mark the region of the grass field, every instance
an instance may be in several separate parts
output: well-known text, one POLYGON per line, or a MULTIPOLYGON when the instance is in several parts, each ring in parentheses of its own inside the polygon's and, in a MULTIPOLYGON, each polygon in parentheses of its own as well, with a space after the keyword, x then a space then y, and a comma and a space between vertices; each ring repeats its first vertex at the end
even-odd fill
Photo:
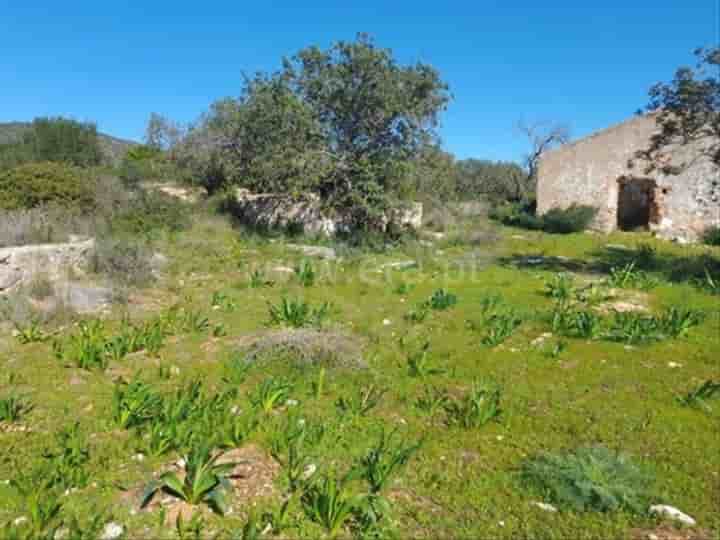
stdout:
MULTIPOLYGON (((703 269, 719 249, 674 245, 643 234, 576 234, 561 236, 502 228, 496 241, 472 246, 462 234, 431 242, 414 241, 381 253, 338 247, 339 260, 304 258, 283 239, 241 234, 220 218, 198 218, 192 230, 163 238, 156 247, 169 258, 168 266, 153 287, 132 293, 128 303, 105 317, 104 328, 80 345, 78 326, 0 334, 0 398, 17 395, 27 404, 0 432, 0 518, 7 538, 52 536, 59 530, 78 538, 97 537, 109 521, 121 525, 125 538, 221 537, 244 538, 346 536, 457 538, 668 538, 716 538, 720 529, 720 398, 680 399, 707 381, 719 379, 720 304, 703 269), (649 481, 641 512, 624 503, 599 511, 600 490, 589 492, 585 510, 565 504, 562 495, 527 479, 527 465, 545 452, 562 455, 588 446, 626 454, 649 481), (177 459, 206 442, 233 463, 224 516, 211 512, 212 497, 198 496, 199 505, 182 505, 166 490, 141 509, 143 489, 163 472, 184 469, 177 459), (121 417, 116 406, 122 382, 142 381, 147 394, 163 402, 121 417), (644 511, 648 504, 669 504, 692 516, 698 525, 686 529, 644 511), (144 340, 113 355, 108 352, 113 337, 131 335, 125 313, 144 340), (397 463, 373 474, 368 452, 384 434, 393 439, 375 455, 397 463), (614 314, 629 304, 644 322, 614 314), (553 503, 558 512, 543 510, 536 502, 553 503), (90 354, 95 339, 101 352, 90 354)), ((586 481, 612 487, 615 477, 590 472, 586 481)))

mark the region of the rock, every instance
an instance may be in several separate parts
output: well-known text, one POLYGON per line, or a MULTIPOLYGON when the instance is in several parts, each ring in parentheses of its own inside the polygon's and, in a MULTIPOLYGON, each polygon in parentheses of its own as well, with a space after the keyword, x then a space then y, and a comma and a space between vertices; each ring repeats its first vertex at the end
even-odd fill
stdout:
POLYGON ((336 259, 337 257, 335 250, 331 248, 323 246, 317 246, 294 244, 287 244, 287 248, 302 252, 304 255, 326 259, 336 259))
POLYGON ((690 526, 696 525, 696 520, 674 507, 667 505, 651 505, 649 511, 650 513, 674 520, 690 526))
POLYGON ((163 254, 159 252, 155 252, 150 259, 149 262, 150 265, 153 270, 158 271, 162 269, 167 265, 169 261, 168 257, 163 254))
POLYGON ((546 503, 534 501, 534 502, 530 503, 542 510, 549 512, 553 512, 553 513, 558 511, 556 507, 554 505, 546 503))
POLYGON ((414 261, 407 260, 409 261, 401 261, 382 264, 380 267, 380 270, 390 269, 395 270, 400 269, 400 270, 404 269, 415 268, 418 264, 414 261))
POLYGON ((114 540, 121 537, 124 532, 124 526, 114 522, 110 522, 106 524, 100 537, 103 540, 114 540))
POLYGON ((56 288, 56 293, 65 303, 69 307, 73 310, 79 313, 93 313, 101 310, 109 306, 112 301, 113 292, 111 288, 93 285, 88 285, 71 282, 59 284, 56 288))
POLYGON ((6 268, 0 261, 0 292, 7 290, 15 286, 22 278, 22 273, 19 269, 13 268, 6 268))
POLYGON ((70 272, 83 273, 96 246, 93 238, 85 241, 54 244, 42 244, 3 248, 0 249, 0 293, 8 291, 16 287, 30 282, 40 274, 51 281, 65 280, 70 272))

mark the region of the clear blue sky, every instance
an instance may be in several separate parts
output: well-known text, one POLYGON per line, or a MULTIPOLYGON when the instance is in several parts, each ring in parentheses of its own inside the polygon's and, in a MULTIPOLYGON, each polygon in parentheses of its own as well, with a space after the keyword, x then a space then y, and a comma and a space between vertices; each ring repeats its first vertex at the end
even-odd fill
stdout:
POLYGON ((69 2, 0 0, 0 121, 28 120, 41 115, 64 115, 97 122, 101 130, 124 138, 141 139, 148 113, 155 111, 184 122, 196 118, 214 99, 239 93, 242 72, 278 69, 280 58, 310 44, 325 46, 338 39, 353 39, 357 31, 371 33, 379 45, 391 48, 402 62, 421 60, 437 67, 456 97, 443 117, 441 132, 445 148, 462 158, 519 159, 526 146, 514 128, 518 119, 567 122, 577 137, 624 119, 646 103, 647 89, 655 82, 669 79, 678 65, 692 62, 691 49, 717 42, 717 0, 549 0, 523 0, 448 2, 366 0, 362 2, 204 0, 191 2, 159 0, 106 2, 78 0, 69 2))

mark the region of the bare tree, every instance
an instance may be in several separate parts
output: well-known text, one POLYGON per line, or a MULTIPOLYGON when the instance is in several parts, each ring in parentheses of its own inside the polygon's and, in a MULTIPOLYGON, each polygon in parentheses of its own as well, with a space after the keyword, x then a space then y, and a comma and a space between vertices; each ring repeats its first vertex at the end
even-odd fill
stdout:
POLYGON ((528 174, 529 180, 534 183, 537 177, 538 164, 543 154, 556 147, 567 143, 570 139, 570 130, 566 125, 548 122, 537 122, 531 123, 519 122, 517 126, 518 130, 527 137, 530 145, 530 150, 523 160, 528 174))

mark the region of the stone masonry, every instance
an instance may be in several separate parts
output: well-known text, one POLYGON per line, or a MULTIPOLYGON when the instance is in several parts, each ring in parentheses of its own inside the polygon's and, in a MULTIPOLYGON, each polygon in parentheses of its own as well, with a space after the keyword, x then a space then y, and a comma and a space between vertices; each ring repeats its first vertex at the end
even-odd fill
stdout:
POLYGON ((667 164, 681 167, 680 174, 667 174, 660 170, 647 173, 646 164, 636 158, 637 152, 647 148, 652 135, 657 129, 655 119, 651 114, 636 117, 549 152, 541 159, 538 176, 538 213, 543 214, 554 207, 565 208, 572 204, 589 205, 599 209, 593 225, 594 230, 607 232, 617 229, 632 230, 636 228, 647 228, 662 237, 688 241, 696 240, 707 227, 720 225, 720 175, 714 165, 702 153, 699 144, 672 147, 665 152, 667 164))

